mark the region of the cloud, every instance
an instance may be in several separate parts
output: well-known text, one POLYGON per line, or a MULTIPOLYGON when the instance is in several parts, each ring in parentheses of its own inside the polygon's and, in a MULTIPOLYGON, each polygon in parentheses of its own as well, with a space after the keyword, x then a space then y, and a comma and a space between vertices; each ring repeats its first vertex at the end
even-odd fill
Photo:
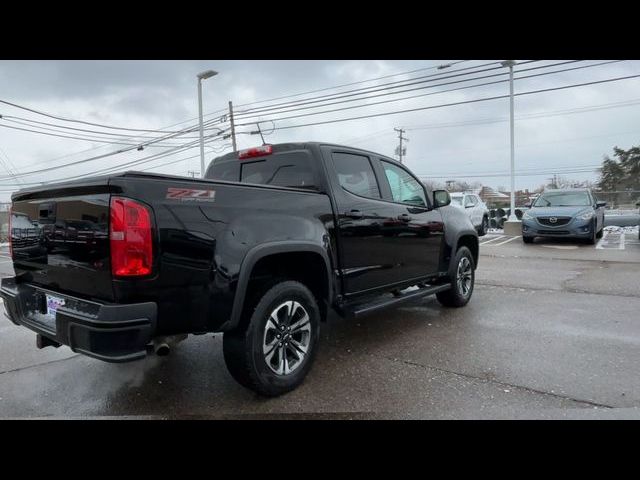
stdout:
MULTIPOLYGON (((203 82, 204 113, 216 112, 210 118, 224 114, 231 99, 238 113, 248 108, 244 104, 346 84, 401 72, 437 66, 447 61, 352 60, 348 61, 0 61, 0 99, 61 115, 103 124, 155 129, 193 119, 174 128, 194 124, 197 116, 196 73, 211 68, 221 73, 203 82)), ((314 140, 349 144, 392 156, 398 140, 393 127, 407 127, 407 165, 419 174, 433 176, 509 172, 509 125, 506 121, 472 125, 454 125, 466 122, 507 119, 509 104, 508 99, 490 101, 309 127, 278 130, 267 137, 270 142, 314 140), (432 128, 410 129, 427 125, 432 128)), ((640 109, 639 105, 539 118, 523 118, 516 121, 516 168, 550 171, 557 167, 599 164, 603 155, 611 152, 614 144, 626 148, 640 142, 640 131, 633 130, 640 120, 640 109)), ((43 166, 60 164, 119 149, 123 146, 49 137, 0 127, 0 157, 13 163, 17 171, 29 171, 43 166)), ((639 79, 516 97, 516 117, 532 113, 544 113, 640 99, 639 79)), ((429 106, 508 94, 508 83, 425 96, 395 102, 277 122, 277 127, 429 106)), ((640 63, 634 60, 603 66, 516 81, 516 93, 640 73, 640 63)), ((23 182, 62 179, 116 165, 163 150, 150 147, 141 152, 133 151, 71 168, 23 178, 23 182)), ((200 170, 198 157, 159 168, 161 172, 184 175, 190 170, 200 170)), ((343 88, 341 92, 435 73, 433 69, 343 88)), ((61 122, 0 105, 0 114, 21 116, 41 121, 61 122)), ((535 187, 549 176, 545 173, 535 177, 525 176, 517 178, 516 188, 535 187)), ((262 106, 330 94, 330 90, 258 104, 262 106)), ((238 135, 240 149, 261 142, 257 135, 238 135)), ((491 185, 508 184, 508 176, 471 178, 491 185)), ((595 173, 567 174, 578 179, 595 179, 595 173)), ((456 65, 448 71, 489 62, 475 61, 456 65)), ((403 96, 432 93, 435 89, 406 92, 403 96)), ((179 159, 199 153, 194 149, 173 157, 179 159)), ((280 117, 313 112, 313 109, 276 115, 280 117)), ((143 168, 172 160, 168 158, 139 166, 143 168)), ((324 107, 329 109, 355 105, 359 102, 324 107)), ((366 101, 371 103, 395 97, 383 96, 366 101)), ((266 120, 262 129, 267 133, 273 125, 266 120)), ((523 64, 516 69, 530 68, 539 64, 523 64)), ((9 193, 2 192, 0 201, 8 199, 9 193)), ((217 154, 208 148, 208 160, 217 154)), ((0 184, 16 183, 3 178, 0 184)), ((238 127, 240 132, 254 127, 238 127)), ((541 72, 535 69, 521 75, 541 72)), ((270 118, 264 113, 259 120, 270 118)))

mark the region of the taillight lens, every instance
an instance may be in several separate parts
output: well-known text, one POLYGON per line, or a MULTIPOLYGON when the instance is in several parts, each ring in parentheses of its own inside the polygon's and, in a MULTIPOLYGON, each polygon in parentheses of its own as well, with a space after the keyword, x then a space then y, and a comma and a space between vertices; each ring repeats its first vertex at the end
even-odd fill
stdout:
POLYGON ((250 149, 241 150, 238 154, 238 158, 241 160, 250 158, 254 158, 273 154, 273 145, 263 145, 263 146, 248 148, 250 149))
POLYGON ((10 257, 13 258, 12 237, 12 204, 9 209, 8 228, 8 235, 9 249, 10 257))
POLYGON ((153 253, 152 242, 152 225, 150 212, 146 206, 129 198, 112 197, 110 204, 110 229, 111 267, 113 276, 142 276, 150 274, 152 270, 153 253))

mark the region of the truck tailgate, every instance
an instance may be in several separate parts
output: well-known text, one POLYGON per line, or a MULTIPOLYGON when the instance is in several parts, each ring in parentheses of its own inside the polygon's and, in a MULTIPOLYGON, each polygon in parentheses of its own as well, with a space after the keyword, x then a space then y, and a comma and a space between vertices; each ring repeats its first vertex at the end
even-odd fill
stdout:
POLYGON ((13 200, 11 220, 11 231, 12 253, 16 276, 23 281, 55 291, 108 301, 112 301, 114 296, 111 278, 109 240, 109 188, 105 180, 103 185, 96 184, 72 186, 52 191, 29 192, 15 196, 13 200))

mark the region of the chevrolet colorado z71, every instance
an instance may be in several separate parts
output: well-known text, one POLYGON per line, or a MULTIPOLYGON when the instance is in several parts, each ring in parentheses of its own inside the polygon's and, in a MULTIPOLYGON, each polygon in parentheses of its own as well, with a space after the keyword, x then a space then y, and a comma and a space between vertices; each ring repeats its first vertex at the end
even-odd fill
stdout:
POLYGON ((311 142, 264 145, 213 159, 203 179, 131 172, 25 189, 13 194, 10 236, 15 277, 2 279, 0 291, 9 320, 37 332, 37 347, 66 345, 76 352, 113 363, 139 359, 165 339, 210 332, 223 332, 223 353, 229 372, 239 383, 263 395, 279 395, 300 385, 311 366, 317 350, 320 324, 332 310, 345 317, 354 317, 434 293, 443 306, 463 307, 472 295, 478 258, 478 234, 466 215, 449 204, 450 198, 445 190, 428 191, 404 165, 377 153, 336 145, 311 142))

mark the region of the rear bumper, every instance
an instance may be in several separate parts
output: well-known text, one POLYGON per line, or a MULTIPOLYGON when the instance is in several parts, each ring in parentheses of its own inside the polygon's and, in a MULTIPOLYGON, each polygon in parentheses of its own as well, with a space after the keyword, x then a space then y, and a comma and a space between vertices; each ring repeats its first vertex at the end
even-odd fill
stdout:
POLYGON ((24 326, 54 341, 69 346, 73 351, 108 362, 125 362, 140 359, 146 356, 146 346, 151 342, 156 329, 157 305, 152 302, 133 304, 103 304, 49 291, 33 285, 15 282, 15 278, 3 278, 0 287, 0 296, 4 300, 7 317, 15 324, 24 326), (43 314, 43 296, 48 293, 65 300, 64 306, 59 306, 54 316, 43 314))

